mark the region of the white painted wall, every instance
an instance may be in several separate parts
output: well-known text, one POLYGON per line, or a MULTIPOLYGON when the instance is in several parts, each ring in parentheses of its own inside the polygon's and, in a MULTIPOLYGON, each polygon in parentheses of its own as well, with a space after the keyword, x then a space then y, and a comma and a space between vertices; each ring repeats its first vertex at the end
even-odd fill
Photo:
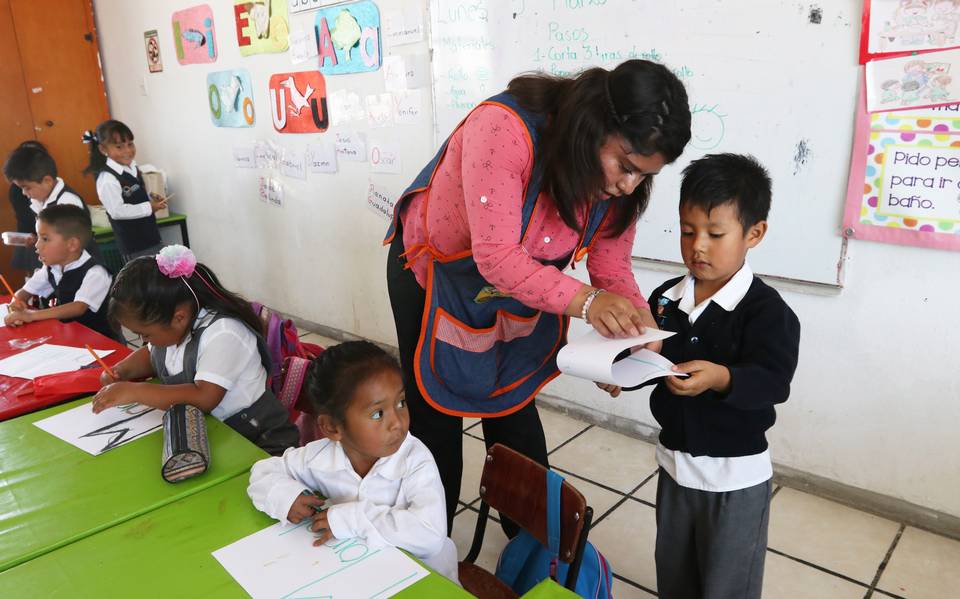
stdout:
MULTIPOLYGON (((136 135, 140 160, 166 168, 171 176, 174 209, 188 214, 193 249, 233 289, 302 318, 382 342, 396 344, 384 277, 386 250, 379 245, 386 224, 363 205, 370 172, 367 163, 341 163, 338 175, 310 175, 306 184, 284 178, 287 204, 279 210, 256 200, 256 171, 233 168, 230 145, 265 138, 300 150, 317 135, 276 135, 269 120, 267 81, 271 73, 307 69, 291 65, 286 54, 239 57, 230 2, 213 1, 220 56, 215 64, 180 66, 175 60, 169 14, 193 4, 189 1, 95 0, 103 64, 112 114, 130 125, 136 135), (213 128, 207 113, 205 89, 206 72, 230 68, 249 68, 256 90, 257 125, 254 129, 213 128), (147 74, 142 32, 159 29, 164 72, 147 74), (139 88, 146 79, 147 96, 139 88)), ((782 293, 803 322, 801 360, 790 401, 779 409, 779 421, 770 435, 775 462, 960 517, 960 381, 954 372, 960 356, 959 255, 951 253, 854 241, 849 248, 845 289, 837 295, 818 295, 786 290, 782 293)), ((606 400, 592 385, 562 376, 545 391, 603 412, 655 426, 643 392, 606 400)), ((404 175, 373 175, 374 180, 398 193, 432 154, 432 125, 427 119, 421 125, 366 131, 404 144, 404 175)), ((365 94, 384 90, 380 73, 326 78, 329 91, 348 87, 365 94)), ((663 273, 637 270, 641 288, 648 292, 669 276, 663 273)), ((386 53, 426 52, 426 43, 385 49, 386 53)), ((772 222, 770 235, 792 235, 791 223, 772 222)), ((310 13, 292 18, 292 28, 313 23, 310 13)), ((381 10, 403 5, 404 0, 380 0, 381 10)))

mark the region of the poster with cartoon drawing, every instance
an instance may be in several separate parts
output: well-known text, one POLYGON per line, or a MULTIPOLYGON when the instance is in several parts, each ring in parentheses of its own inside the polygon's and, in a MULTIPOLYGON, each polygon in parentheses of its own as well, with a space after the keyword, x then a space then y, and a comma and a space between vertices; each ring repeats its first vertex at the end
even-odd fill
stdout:
POLYGON ((271 76, 269 84, 269 92, 271 116, 275 130, 281 133, 318 133, 326 130, 329 124, 325 79, 319 71, 300 71, 302 72, 280 73, 271 76))
POLYGON ((207 97, 212 123, 218 127, 252 127, 255 122, 255 112, 253 102, 253 91, 250 74, 246 69, 236 69, 231 70, 207 73, 207 97))
POLYGON ((379 10, 374 2, 367 0, 357 2, 342 4, 319 10, 316 14, 315 25, 317 37, 320 71, 326 75, 333 75, 375 71, 381 67, 381 41, 380 37, 381 25, 379 10))
POLYGON ((867 62, 866 67, 867 93, 868 112, 877 112, 938 105, 953 103, 960 100, 960 83, 957 79, 960 74, 960 50, 950 50, 867 62))
POLYGON ((174 12, 172 16, 172 27, 177 58, 179 63, 184 65, 188 64, 209 63, 215 62, 217 57, 216 42, 213 14, 209 5, 204 4, 174 12))
POLYGON ((288 5, 286 0, 236 0, 234 6, 234 14, 239 48, 242 56, 264 53, 277 53, 287 51, 289 44, 288 5))
POLYGON ((861 61, 885 54, 950 48, 960 45, 960 0, 865 0, 864 9, 866 18, 864 32, 866 43, 862 43, 861 61))

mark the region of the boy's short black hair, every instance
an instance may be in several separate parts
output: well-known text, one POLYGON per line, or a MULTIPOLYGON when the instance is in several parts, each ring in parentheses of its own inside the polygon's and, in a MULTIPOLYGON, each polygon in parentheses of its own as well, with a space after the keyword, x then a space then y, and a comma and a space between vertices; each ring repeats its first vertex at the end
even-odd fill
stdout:
POLYGON ((732 202, 737 209, 739 219, 745 232, 754 225, 767 219, 771 202, 772 186, 771 180, 765 168, 753 156, 728 153, 708 155, 693 161, 683 170, 680 194, 680 206, 689 205, 699 207, 708 213, 715 207, 732 202))
POLYGON ((46 175, 55 179, 58 175, 55 160, 40 145, 24 144, 11 152, 3 167, 3 174, 10 181, 18 181, 41 182, 46 175))
POLYGON ((51 226, 61 235, 66 238, 77 238, 81 241, 81 245, 85 247, 92 236, 92 228, 90 216, 87 212, 78 206, 65 204, 55 204, 44 209, 38 214, 37 219, 51 226))

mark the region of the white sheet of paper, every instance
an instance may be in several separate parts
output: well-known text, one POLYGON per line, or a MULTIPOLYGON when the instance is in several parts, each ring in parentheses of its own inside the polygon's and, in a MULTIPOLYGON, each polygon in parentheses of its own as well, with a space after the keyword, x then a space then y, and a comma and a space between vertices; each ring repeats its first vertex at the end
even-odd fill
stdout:
POLYGON ((366 145, 365 139, 362 134, 355 131, 341 131, 336 133, 335 149, 338 160, 345 161, 363 162, 367 160, 366 145))
POLYGON ((381 69, 383 76, 386 91, 394 92, 406 89, 406 70, 404 57, 395 55, 383 56, 381 65, 381 69))
POLYGON ((5 322, 5 318, 9 312, 9 308, 7 304, 0 304, 0 327, 4 327, 6 326, 5 322))
POLYGON ((361 98, 357 93, 349 90, 342 89, 329 92, 327 98, 331 121, 331 125, 334 126, 351 122, 362 122, 366 120, 366 115, 361 98))
POLYGON ((306 181, 306 162, 303 152, 292 150, 285 148, 282 152, 282 156, 280 162, 280 172, 285 176, 306 181))
POLYGON ((213 556, 253 599, 347 597, 389 597, 427 576, 428 571, 394 547, 372 548, 361 539, 333 540, 320 547, 311 546, 316 537, 308 528, 309 521, 296 525, 280 522, 213 552, 213 556))
POLYGON ((391 93, 385 91, 385 93, 366 95, 364 101, 367 118, 371 127, 386 127, 393 124, 393 98, 391 93))
POLYGON ((233 146, 233 152, 234 166, 237 168, 256 168, 256 154, 252 146, 233 146))
POLYGON ((398 10, 389 10, 384 12, 382 21, 383 25, 381 34, 388 47, 405 44, 415 43, 423 40, 424 34, 423 16, 419 6, 413 6, 398 10))
POLYGON ((371 140, 368 145, 368 157, 371 167, 371 172, 378 173, 401 174, 401 170, 400 148, 394 144, 378 140, 371 140))
POLYGON ((271 177, 261 176, 259 179, 259 186, 258 191, 259 199, 264 202, 281 208, 283 204, 284 194, 282 183, 278 180, 271 177))
POLYGON ((422 92, 418 89, 411 89, 393 93, 394 105, 394 117, 397 124, 416 124, 420 122, 423 112, 422 92))
POLYGON ((86 403, 71 409, 35 422, 35 426, 95 456, 162 428, 163 411, 138 404, 131 404, 109 408, 98 414, 94 414, 90 403, 86 403))
POLYGON ((674 365, 668 360, 651 351, 644 349, 633 354, 628 358, 615 363, 614 359, 622 352, 633 347, 673 336, 673 332, 649 329, 643 335, 636 337, 613 339, 603 337, 595 330, 569 343, 561 349, 557 357, 558 368, 565 374, 597 382, 617 385, 623 387, 633 387, 655 377, 671 375, 682 376, 669 370, 674 365))
MULTIPOLYGON (((12 377, 31 379, 50 374, 75 371, 95 361, 86 349, 53 344, 42 344, 10 357, 0 360, 0 374, 12 377)), ((115 350, 95 350, 99 357, 110 355, 115 350)))
POLYGON ((367 205, 371 210, 389 222, 393 220, 394 210, 396 202, 396 198, 387 190, 375 183, 371 181, 368 186, 367 205))
POLYGON ((324 142, 323 143, 309 144, 307 148, 308 169, 313 173, 336 173, 338 170, 337 156, 335 147, 332 143, 324 142))
POLYGON ((300 30, 290 31, 288 38, 291 63, 296 64, 305 62, 311 58, 318 56, 318 49, 315 30, 312 26, 300 30))
POLYGON ((429 55, 422 53, 404 56, 406 79, 406 87, 409 89, 425 88, 430 86, 431 66, 429 55))

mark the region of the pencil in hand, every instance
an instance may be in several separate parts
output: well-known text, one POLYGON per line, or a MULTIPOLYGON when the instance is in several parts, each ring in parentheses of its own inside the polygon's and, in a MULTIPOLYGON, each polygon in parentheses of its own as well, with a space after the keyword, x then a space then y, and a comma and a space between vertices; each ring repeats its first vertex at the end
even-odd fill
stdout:
POLYGON ((120 381, 115 371, 106 364, 97 354, 91 347, 88 343, 85 347, 90 353, 96 361, 98 363, 102 366, 105 372, 116 381, 120 381))
POLYGON ((0 279, 11 297, 11 301, 16 300, 15 292, 14 291, 5 278, 1 273, 0 275, 0 279))

